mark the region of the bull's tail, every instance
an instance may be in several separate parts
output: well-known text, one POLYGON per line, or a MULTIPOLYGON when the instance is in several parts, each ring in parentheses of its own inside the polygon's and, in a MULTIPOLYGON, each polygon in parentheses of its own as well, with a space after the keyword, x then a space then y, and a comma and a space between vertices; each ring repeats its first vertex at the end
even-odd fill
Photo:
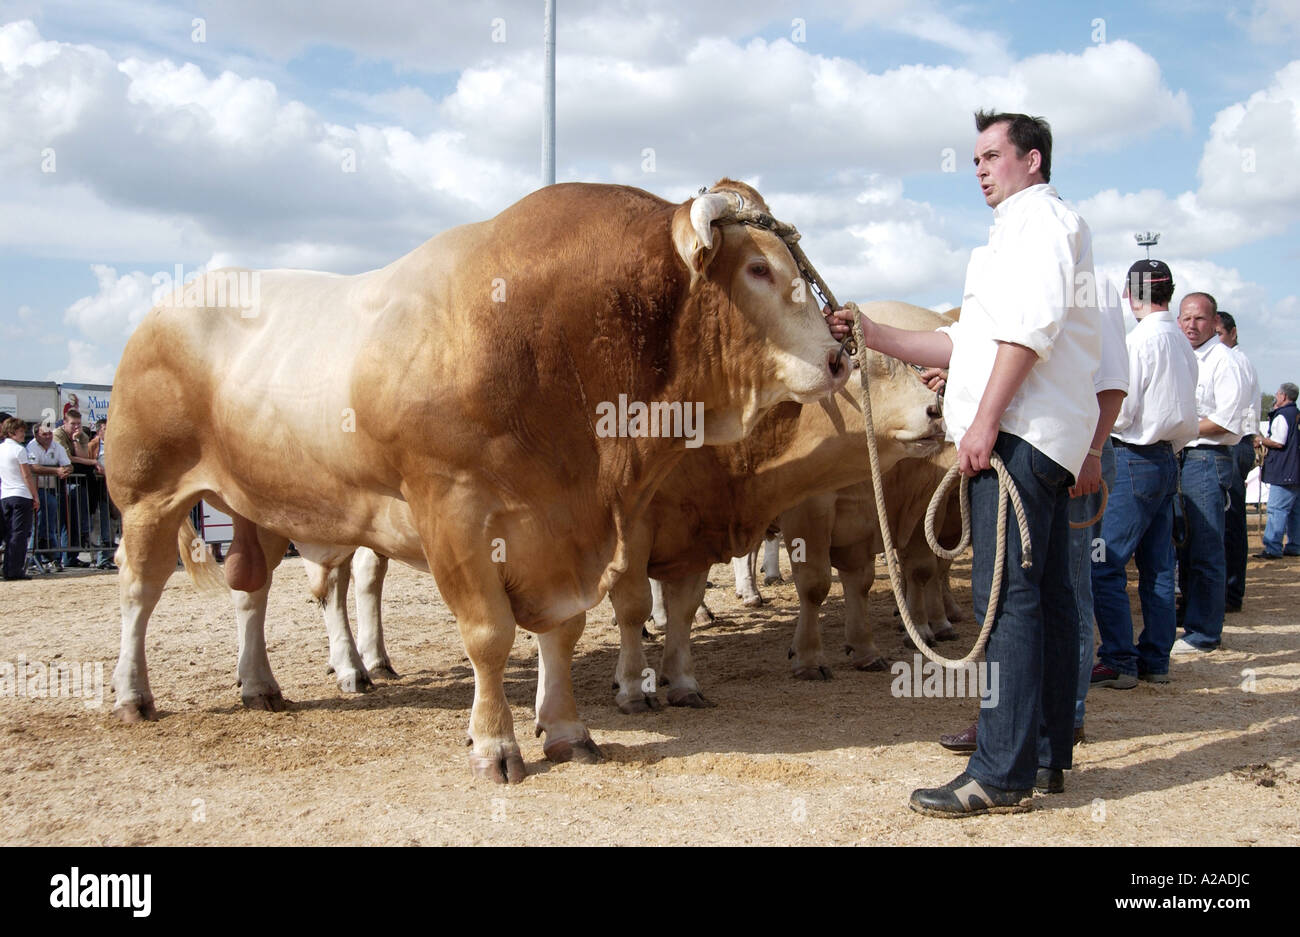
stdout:
POLYGON ((229 590, 223 572, 218 565, 208 544, 202 540, 188 515, 178 531, 178 549, 186 572, 193 583, 201 592, 225 592, 229 590))

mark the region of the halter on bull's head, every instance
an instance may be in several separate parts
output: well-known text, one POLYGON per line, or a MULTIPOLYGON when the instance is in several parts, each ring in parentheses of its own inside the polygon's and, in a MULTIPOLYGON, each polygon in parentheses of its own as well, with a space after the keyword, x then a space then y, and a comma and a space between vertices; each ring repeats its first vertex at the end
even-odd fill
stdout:
POLYGON ((842 359, 791 247, 798 236, 793 227, 772 219, 766 202, 751 186, 725 178, 699 196, 678 206, 672 217, 671 234, 674 248, 690 274, 689 301, 706 312, 701 320, 701 351, 708 353, 711 338, 730 374, 729 387, 748 387, 748 398, 732 418, 718 420, 707 434, 710 443, 738 440, 763 412, 785 398, 808 403, 842 387, 850 369, 842 359))

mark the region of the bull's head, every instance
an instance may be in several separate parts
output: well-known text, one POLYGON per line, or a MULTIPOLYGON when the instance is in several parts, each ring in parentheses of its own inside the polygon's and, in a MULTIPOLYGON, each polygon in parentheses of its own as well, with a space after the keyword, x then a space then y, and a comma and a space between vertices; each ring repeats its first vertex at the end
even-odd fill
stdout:
POLYGON ((675 248, 691 274, 689 306, 698 312, 699 348, 702 359, 721 369, 718 398, 705 407, 705 441, 709 444, 730 443, 744 436, 768 409, 785 399, 808 403, 843 388, 851 369, 830 334, 816 298, 804 280, 784 239, 770 226, 754 222, 754 211, 766 215, 768 206, 752 187, 725 178, 705 193, 679 206, 673 217, 672 235, 675 248))

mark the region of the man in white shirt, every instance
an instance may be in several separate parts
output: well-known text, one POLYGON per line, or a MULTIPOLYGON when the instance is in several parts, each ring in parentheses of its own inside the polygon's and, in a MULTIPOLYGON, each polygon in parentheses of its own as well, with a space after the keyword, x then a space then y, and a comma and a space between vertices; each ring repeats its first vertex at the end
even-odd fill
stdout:
MULTIPOLYGON (((41 551, 53 550, 59 546, 59 537, 57 483, 72 473, 71 461, 60 443, 54 440, 52 427, 47 424, 39 424, 35 429, 33 439, 27 443, 26 449, 31 460, 32 472, 36 476, 39 490, 39 521, 37 528, 36 548, 41 551)), ((56 566, 62 567, 59 556, 53 556, 56 566)))
POLYGON ((1260 479, 1269 485, 1268 518, 1263 539, 1263 549, 1256 557, 1268 559, 1300 555, 1300 427, 1296 424, 1300 415, 1295 402, 1300 390, 1293 382, 1282 383, 1275 395, 1275 408, 1270 412, 1268 437, 1259 441, 1266 454, 1260 479), (1287 539, 1285 549, 1283 545, 1284 533, 1287 539))
POLYGON ((1196 394, 1198 367, 1196 356, 1168 308, 1175 288, 1171 271, 1162 260, 1141 260, 1130 267, 1125 293, 1138 324, 1127 337, 1130 386, 1111 435, 1116 464, 1115 480, 1100 531, 1105 550, 1092 563, 1094 610, 1101 639, 1097 664, 1092 670, 1092 685, 1123 689, 1134 687, 1140 679, 1155 683, 1168 683, 1169 654, 1176 637, 1173 508, 1178 476, 1176 453, 1198 433, 1196 394), (1135 647, 1127 585, 1126 565, 1136 556, 1144 628, 1135 647))
MULTIPOLYGON (((1101 328, 1098 316, 1090 230, 1050 187, 1051 133, 1046 121, 1021 114, 979 113, 974 158, 977 180, 995 219, 987 246, 974 249, 968 269, 959 323, 933 332, 909 332, 860 319, 867 346, 923 367, 950 367, 945 397, 945 418, 962 473, 968 476, 974 556, 972 588, 976 615, 982 619, 987 609, 995 552, 999 481, 989 465, 996 453, 1016 483, 1026 510, 1033 560, 1028 570, 1021 567, 1022 547, 1015 523, 1008 532, 1005 580, 985 655, 990 678, 997 681, 998 705, 980 710, 976 747, 966 771, 943 787, 913 791, 910 807, 928 816, 953 817, 1026 810, 1034 787, 1071 766, 1079 621, 1069 572, 1068 492, 1078 479, 1082 495, 1095 491, 1100 474, 1100 452, 1089 450, 1100 412, 1093 382, 1101 359, 1101 328)), ((853 315, 841 309, 832 318, 832 333, 843 335, 853 315)))
POLYGON ((1211 295, 1196 291, 1185 296, 1179 306, 1179 327, 1192 345, 1198 362, 1197 399, 1198 434, 1180 454, 1180 489, 1186 537, 1179 550, 1179 578, 1182 583, 1184 636, 1175 641, 1170 653, 1183 654, 1212 651, 1220 645, 1224 616, 1226 583, 1224 537, 1226 498, 1236 471, 1231 450, 1241 437, 1242 401, 1246 392, 1242 372, 1229 348, 1216 335, 1217 303, 1211 295))
POLYGON ((26 438, 26 424, 15 416, 0 423, 0 499, 0 514, 3 518, 5 549, 3 576, 6 581, 29 579, 25 572, 28 539, 31 533, 33 517, 36 510, 37 487, 24 443, 26 438))
POLYGON ((1255 438, 1260 416, 1261 389, 1255 369, 1238 344, 1238 332, 1234 316, 1219 309, 1216 333, 1223 344, 1228 347, 1242 371, 1245 390, 1242 405, 1241 440, 1233 447, 1232 456, 1236 471, 1228 495, 1228 505, 1225 517, 1225 613, 1240 613, 1244 598, 1248 545, 1246 501, 1246 480, 1255 464, 1255 438))

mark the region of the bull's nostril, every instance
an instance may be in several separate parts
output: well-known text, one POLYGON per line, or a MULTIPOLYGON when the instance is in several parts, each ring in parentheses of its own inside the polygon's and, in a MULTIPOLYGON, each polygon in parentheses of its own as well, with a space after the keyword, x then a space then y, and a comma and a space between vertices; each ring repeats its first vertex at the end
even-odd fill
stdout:
POLYGON ((841 360, 842 354, 842 348, 828 354, 828 366, 832 376, 838 377, 842 368, 841 360))
POLYGON ((942 417, 942 409, 936 404, 930 404, 926 410, 926 415, 932 419, 938 419, 942 417))

